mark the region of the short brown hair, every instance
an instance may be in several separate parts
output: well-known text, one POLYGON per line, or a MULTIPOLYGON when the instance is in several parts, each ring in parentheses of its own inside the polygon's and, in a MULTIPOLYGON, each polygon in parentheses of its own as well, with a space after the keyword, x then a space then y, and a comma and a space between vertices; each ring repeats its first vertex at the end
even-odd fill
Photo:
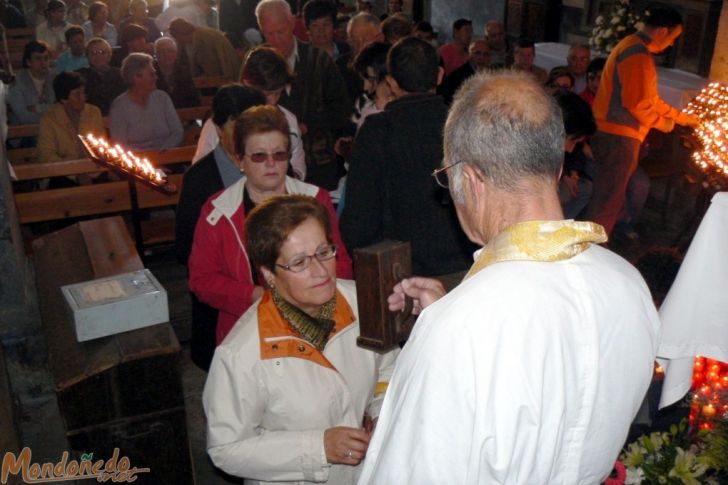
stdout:
POLYGON ((248 53, 242 70, 241 79, 256 88, 266 91, 273 91, 283 88, 291 81, 293 77, 290 73, 287 61, 276 51, 271 47, 260 46, 253 49, 248 53))
POLYGON ((284 115, 278 108, 273 106, 264 105, 262 106, 254 106, 247 109, 237 118, 234 129, 234 138, 236 155, 242 158, 245 154, 245 142, 247 138, 253 135, 271 132, 279 132, 285 136, 288 143, 290 134, 288 123, 284 115))
POLYGON ((71 39, 75 36, 85 36, 85 32, 84 32, 83 28, 77 25, 72 25, 67 28, 64 34, 65 39, 66 43, 70 43, 71 39))
POLYGON ((257 206, 247 215, 245 224, 246 240, 246 247, 254 265, 258 267, 264 267, 274 272, 281 248, 291 232, 308 219, 312 219, 320 224, 324 231, 328 242, 332 243, 331 224, 328 212, 325 207, 313 197, 302 195, 284 195, 270 198, 257 206))

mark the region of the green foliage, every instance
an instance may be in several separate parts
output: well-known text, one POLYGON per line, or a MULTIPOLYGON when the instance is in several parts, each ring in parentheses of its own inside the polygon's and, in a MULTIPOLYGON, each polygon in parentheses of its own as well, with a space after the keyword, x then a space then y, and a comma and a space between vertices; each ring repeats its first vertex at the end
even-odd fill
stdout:
POLYGON ((727 483, 728 475, 728 419, 715 420, 715 428, 711 430, 704 430, 697 433, 690 431, 685 420, 678 425, 672 425, 669 432, 654 432, 649 435, 644 435, 628 445, 619 458, 627 470, 626 484, 645 484, 690 485, 727 483))
POLYGON ((714 429, 701 431, 699 435, 702 441, 705 446, 705 450, 702 457, 709 466, 728 478, 728 418, 725 419, 716 421, 714 429))

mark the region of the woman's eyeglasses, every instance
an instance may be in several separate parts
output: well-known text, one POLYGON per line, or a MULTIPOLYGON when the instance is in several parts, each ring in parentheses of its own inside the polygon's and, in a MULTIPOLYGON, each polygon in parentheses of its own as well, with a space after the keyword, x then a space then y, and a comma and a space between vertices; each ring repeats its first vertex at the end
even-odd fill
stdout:
POLYGON ((458 161, 444 167, 439 168, 433 171, 431 175, 433 176, 438 185, 444 188, 449 190, 449 177, 446 171, 463 161, 458 161))
POLYGON ((331 259, 336 256, 337 249, 336 245, 332 244, 331 245, 321 246, 313 255, 303 255, 294 258, 286 264, 282 265, 276 263, 275 265, 288 271, 295 273, 299 273, 307 269, 310 265, 314 257, 320 262, 323 262, 331 259))
POLYGON ((247 155, 253 163, 263 163, 270 159, 276 162, 287 162, 290 157, 290 153, 287 151, 277 151, 270 154, 263 152, 258 152, 247 155))

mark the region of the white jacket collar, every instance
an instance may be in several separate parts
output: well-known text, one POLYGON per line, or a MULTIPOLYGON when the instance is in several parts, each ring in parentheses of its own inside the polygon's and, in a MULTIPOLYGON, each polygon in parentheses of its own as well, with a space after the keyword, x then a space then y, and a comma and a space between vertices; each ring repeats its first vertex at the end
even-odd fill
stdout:
MULTIPOLYGON (((216 198, 211 201, 214 208, 206 220, 214 226, 221 216, 230 219, 243 203, 243 190, 247 177, 244 175, 241 179, 229 187, 216 198)), ((315 197, 320 189, 316 186, 303 182, 291 177, 286 176, 284 182, 287 194, 300 194, 315 197)))

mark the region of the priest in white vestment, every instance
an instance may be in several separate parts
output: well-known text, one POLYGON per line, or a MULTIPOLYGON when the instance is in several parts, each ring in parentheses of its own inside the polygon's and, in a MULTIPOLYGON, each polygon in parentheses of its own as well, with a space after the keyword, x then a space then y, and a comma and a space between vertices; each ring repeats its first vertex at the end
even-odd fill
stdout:
POLYGON ((479 74, 465 83, 450 111, 445 130, 443 168, 433 174, 440 184, 450 189, 461 224, 471 240, 483 245, 463 282, 447 295, 438 281, 414 277, 399 283, 390 299, 390 310, 402 309, 405 293, 415 299, 415 308, 422 311, 411 336, 400 355, 363 467, 359 484, 599 484, 609 475, 648 387, 659 340, 659 320, 649 292, 638 271, 620 257, 597 244, 607 241, 603 228, 593 223, 564 220, 556 190, 564 151, 563 123, 558 106, 532 81, 517 73, 479 74))

